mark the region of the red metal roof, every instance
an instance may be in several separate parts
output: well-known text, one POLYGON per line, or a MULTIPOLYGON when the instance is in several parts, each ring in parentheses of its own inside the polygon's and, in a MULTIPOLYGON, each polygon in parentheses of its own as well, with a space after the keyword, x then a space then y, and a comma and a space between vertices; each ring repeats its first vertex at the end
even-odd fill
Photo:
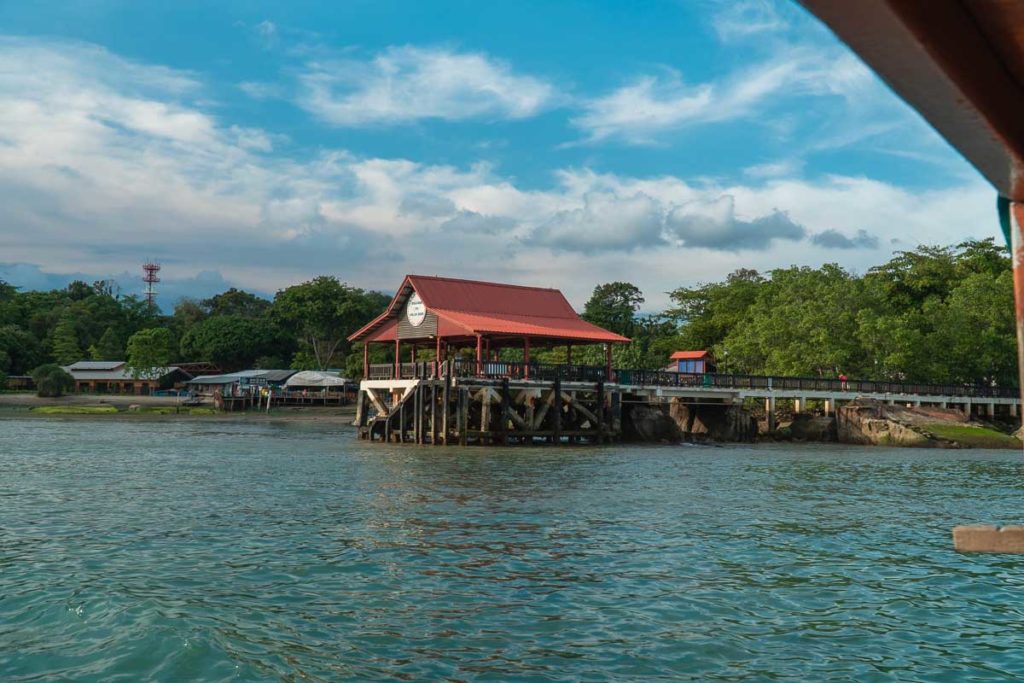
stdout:
POLYGON ((348 340, 394 341, 397 328, 394 322, 412 290, 418 294, 427 309, 438 316, 440 336, 502 335, 548 337, 575 341, 628 343, 629 339, 582 320, 559 290, 430 276, 407 275, 388 308, 382 315, 352 335, 348 340))
POLYGON ((675 352, 670 356, 670 360, 684 360, 701 359, 710 357, 710 352, 706 350, 701 351, 679 351, 675 352))

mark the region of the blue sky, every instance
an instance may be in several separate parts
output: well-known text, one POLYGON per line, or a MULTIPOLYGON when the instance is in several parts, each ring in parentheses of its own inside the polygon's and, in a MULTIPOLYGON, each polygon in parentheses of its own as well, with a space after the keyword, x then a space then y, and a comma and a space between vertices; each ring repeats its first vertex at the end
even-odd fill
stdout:
POLYGON ((117 277, 125 293, 139 289, 138 266, 149 257, 164 263, 163 306, 183 295, 208 295, 232 285, 266 293, 325 272, 364 287, 389 290, 409 271, 562 287, 579 306, 596 283, 619 278, 637 283, 656 309, 674 287, 720 278, 735 269, 838 262, 857 271, 882 261, 895 249, 995 235, 994 190, 798 4, 771 0, 623 2, 289 2, 154 3, 80 0, 73 2, 0 3, 0 206, 0 277, 27 288, 59 285, 73 277, 117 277))

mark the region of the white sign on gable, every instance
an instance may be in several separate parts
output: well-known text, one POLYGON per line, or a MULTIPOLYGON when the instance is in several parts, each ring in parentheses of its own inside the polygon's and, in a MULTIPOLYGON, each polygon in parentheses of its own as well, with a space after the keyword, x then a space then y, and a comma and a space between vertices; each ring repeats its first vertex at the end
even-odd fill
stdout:
POLYGON ((419 327, 424 321, 426 317, 426 309, 424 304, 418 294, 414 292, 408 301, 406 309, 406 315, 409 322, 413 327, 419 327))

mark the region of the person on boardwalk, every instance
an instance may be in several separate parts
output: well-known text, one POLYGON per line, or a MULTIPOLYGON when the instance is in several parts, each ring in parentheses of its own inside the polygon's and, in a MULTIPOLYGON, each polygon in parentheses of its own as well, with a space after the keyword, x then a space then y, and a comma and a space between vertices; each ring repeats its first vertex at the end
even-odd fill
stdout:
POLYGON ((848 379, 846 375, 841 372, 838 377, 841 383, 841 390, 845 391, 848 390, 848 379))

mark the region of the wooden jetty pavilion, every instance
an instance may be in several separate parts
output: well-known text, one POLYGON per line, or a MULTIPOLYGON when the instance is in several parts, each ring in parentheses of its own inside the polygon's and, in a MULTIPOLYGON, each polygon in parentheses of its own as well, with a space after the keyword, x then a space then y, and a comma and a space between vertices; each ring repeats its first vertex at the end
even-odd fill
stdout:
POLYGON ((362 438, 430 443, 510 443, 540 439, 600 442, 618 435, 618 419, 614 401, 603 391, 612 374, 611 345, 631 340, 582 320, 559 290, 448 278, 407 275, 385 312, 348 338, 364 343, 364 376, 359 395, 357 418, 362 438), (530 359, 533 349, 566 347, 568 369, 554 376, 530 359), (605 366, 571 366, 574 346, 604 345, 605 366), (369 348, 375 344, 394 348, 393 364, 369 365, 369 348), (502 361, 502 350, 515 349, 518 362, 502 361), (431 360, 422 360, 418 354, 430 350, 431 360))
POLYGON ((658 370, 612 368, 610 345, 630 340, 581 320, 558 290, 534 288, 409 275, 384 313, 349 338, 353 341, 385 345, 394 350, 394 362, 371 365, 364 346, 364 377, 359 386, 356 421, 361 439, 422 444, 468 444, 601 443, 623 437, 638 407, 666 409, 680 421, 711 418, 723 423, 744 419, 739 407, 762 401, 769 426, 775 422, 776 403, 785 401, 796 412, 807 412, 810 401, 822 406, 825 414, 834 414, 839 403, 865 397, 889 403, 962 408, 966 414, 1018 416, 1021 399, 1016 388, 975 385, 944 385, 817 378, 728 375, 711 372, 710 356, 703 352, 683 353, 681 360, 703 360, 700 366, 690 364, 658 370), (571 347, 586 344, 604 344, 606 364, 601 367, 571 364, 571 347), (544 365, 531 360, 530 349, 562 345, 569 348, 569 363, 544 365), (516 349, 514 361, 511 353, 501 354, 501 349, 516 349))

